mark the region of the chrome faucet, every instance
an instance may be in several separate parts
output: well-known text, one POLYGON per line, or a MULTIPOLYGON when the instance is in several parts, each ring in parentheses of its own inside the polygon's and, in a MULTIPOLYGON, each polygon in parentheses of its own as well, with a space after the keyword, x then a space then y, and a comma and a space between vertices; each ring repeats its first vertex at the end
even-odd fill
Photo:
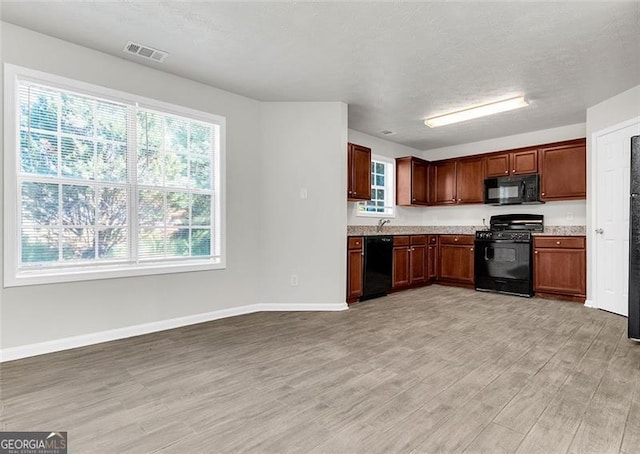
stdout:
POLYGON ((386 218, 381 218, 383 219, 379 219, 376 229, 377 232, 381 232, 384 225, 391 222, 391 220, 386 218))

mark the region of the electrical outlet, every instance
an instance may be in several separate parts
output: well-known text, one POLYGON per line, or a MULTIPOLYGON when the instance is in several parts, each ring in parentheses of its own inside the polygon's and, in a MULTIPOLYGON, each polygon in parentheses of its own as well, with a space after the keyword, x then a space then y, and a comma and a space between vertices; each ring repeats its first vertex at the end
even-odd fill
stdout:
POLYGON ((299 285, 299 282, 298 275, 294 274, 292 274, 290 278, 290 284, 293 288, 294 287, 299 285))
POLYGON ((302 187, 299 192, 300 199, 308 199, 308 188, 302 187))
POLYGON ((567 212, 566 217, 567 220, 570 221, 574 220, 574 213, 572 212, 567 212))

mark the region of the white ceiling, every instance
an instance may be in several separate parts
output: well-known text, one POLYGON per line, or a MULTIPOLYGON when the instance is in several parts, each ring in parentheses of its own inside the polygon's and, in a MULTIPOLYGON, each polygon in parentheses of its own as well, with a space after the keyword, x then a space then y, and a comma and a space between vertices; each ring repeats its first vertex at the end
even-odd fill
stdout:
POLYGON ((256 99, 270 101, 343 101, 349 104, 349 127, 375 136, 384 128, 397 133, 387 138, 422 150, 583 122, 586 108, 640 83, 640 2, 431 2, 427 3, 367 2, 283 2, 75 2, 2 2, 2 20, 256 99), (528 108, 436 129, 426 128, 423 118, 519 94, 525 94, 532 103, 528 108), (170 52, 164 65, 124 54, 121 49, 130 40, 170 52))

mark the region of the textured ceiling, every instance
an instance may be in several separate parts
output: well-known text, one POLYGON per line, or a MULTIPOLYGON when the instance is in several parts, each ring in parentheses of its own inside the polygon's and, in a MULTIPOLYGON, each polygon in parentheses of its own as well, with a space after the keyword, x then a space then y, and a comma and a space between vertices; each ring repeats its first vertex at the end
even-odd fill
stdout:
POLYGON ((358 3, 184 2, 3 2, 1 11, 2 20, 260 100, 277 101, 343 101, 349 104, 349 127, 375 136, 386 129, 397 133, 386 138, 421 150, 475 141, 586 121, 586 108, 640 83, 640 2, 502 2, 358 3), (436 129, 425 128, 423 118, 515 95, 525 95, 532 102, 528 108, 436 129), (121 50, 128 39, 170 52, 164 65, 125 55, 121 50))

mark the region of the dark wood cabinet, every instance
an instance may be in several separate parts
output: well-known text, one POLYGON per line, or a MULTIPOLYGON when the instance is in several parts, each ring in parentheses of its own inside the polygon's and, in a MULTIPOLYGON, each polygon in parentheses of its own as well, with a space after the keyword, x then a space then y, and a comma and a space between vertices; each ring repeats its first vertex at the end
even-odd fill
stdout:
POLYGON ((392 271, 393 269, 392 285, 393 289, 408 287, 410 284, 410 236, 394 236, 393 258, 392 271))
POLYGON ((585 237, 571 236, 573 237, 534 237, 534 290, 537 296, 584 302, 586 295, 586 258, 585 237))
POLYGON ((520 149, 520 150, 487 155, 485 159, 486 165, 486 177, 495 177, 538 173, 538 150, 537 149, 520 149))
POLYGON ((429 204, 429 163, 424 160, 411 156, 396 159, 396 204, 400 206, 425 205, 429 204))
POLYGON ((431 170, 431 203, 435 205, 447 205, 456 203, 456 161, 445 161, 441 162, 432 163, 431 170))
POLYGON ((363 288, 363 237, 348 237, 348 244, 347 271, 347 302, 350 303, 357 301, 362 294, 363 288))
POLYGON ((438 280, 443 283, 449 282, 463 284, 467 286, 473 286, 474 282, 474 235, 441 235, 440 240, 438 253, 439 257, 438 280))
POLYGON ((445 205, 471 203, 482 203, 484 199, 485 158, 481 156, 475 156, 475 157, 444 161, 432 163, 431 168, 431 204, 436 205, 445 205))
POLYGON ((411 246, 410 247, 410 285, 417 285, 427 281, 427 260, 426 253, 427 235, 416 235, 410 237, 411 246))
POLYGON ((483 157, 477 157, 475 158, 461 159, 456 162, 456 202, 460 204, 467 203, 482 203, 484 199, 485 160, 483 157))
POLYGON ((541 199, 545 201, 576 199, 586 199, 586 142, 584 138, 573 142, 539 149, 539 156, 541 187, 541 199))
POLYGON ((371 149, 356 144, 348 143, 348 201, 371 200, 371 149))
POLYGON ((427 280, 430 282, 437 280, 438 248, 438 244, 437 235, 429 235, 428 240, 428 244, 426 253, 427 257, 427 280))

